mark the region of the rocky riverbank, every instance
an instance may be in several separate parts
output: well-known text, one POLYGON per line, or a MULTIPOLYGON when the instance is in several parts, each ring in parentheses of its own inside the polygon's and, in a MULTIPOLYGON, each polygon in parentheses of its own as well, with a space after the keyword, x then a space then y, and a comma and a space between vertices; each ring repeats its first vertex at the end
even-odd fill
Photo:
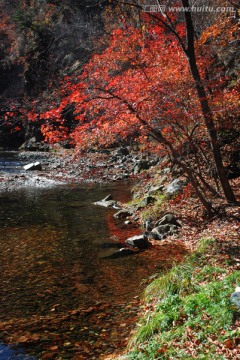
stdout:
POLYGON ((30 188, 49 187, 67 184, 72 185, 82 183, 86 184, 119 181, 131 179, 138 179, 139 183, 133 191, 133 201, 127 205, 119 203, 109 195, 106 199, 101 199, 95 204, 102 206, 119 210, 114 216, 120 227, 136 227, 136 235, 126 239, 126 246, 114 252, 109 256, 115 258, 131 255, 151 247, 152 242, 167 239, 173 236, 176 242, 181 225, 177 217, 162 204, 165 200, 169 200, 182 191, 186 184, 183 178, 173 178, 171 170, 162 164, 162 160, 156 157, 138 153, 126 147, 121 147, 116 149, 99 152, 91 152, 77 157, 70 151, 63 150, 55 152, 27 151, 12 152, 5 155, 8 172, 2 166, 0 174, 0 191, 11 191, 26 187, 30 188), (11 167, 11 161, 15 166, 11 167), (162 211, 158 210, 162 205, 162 211), (156 171, 158 175, 155 180, 156 171))
POLYGON ((158 163, 159 158, 130 152, 128 148, 119 148, 111 151, 95 152, 90 152, 81 156, 74 155, 71 151, 65 150, 61 150, 54 152, 26 151, 12 152, 8 152, 16 164, 17 161, 18 166, 11 169, 11 160, 8 170, 4 164, 4 157, 7 152, 2 152, 2 165, 0 168, 0 191, 6 190, 9 191, 28 186, 45 187, 68 183, 94 183, 116 181, 133 178, 139 174, 142 170, 146 170, 158 163), (24 169, 25 165, 29 165, 29 169, 24 169), (32 166, 38 162, 38 166, 32 166))
MULTIPOLYGON (((117 258, 133 255, 129 260, 134 262, 139 255, 148 265, 153 255, 157 264, 162 263, 166 269, 172 268, 172 258, 177 263, 183 260, 186 254, 196 249, 201 239, 214 239, 217 244, 216 254, 212 254, 212 242, 209 250, 204 250, 203 256, 206 261, 202 278, 201 287, 209 281, 208 268, 210 260, 214 271, 213 274, 219 282, 219 290, 223 289, 222 274, 234 274, 234 278, 229 280, 228 289, 225 293, 226 305, 235 285, 236 277, 239 273, 239 235, 240 227, 239 218, 240 208, 235 206, 224 206, 221 213, 210 219, 204 216, 203 208, 199 204, 186 179, 176 167, 168 168, 167 159, 160 159, 139 154, 126 148, 121 148, 102 152, 91 152, 77 158, 69 151, 47 152, 17 152, 13 154, 16 167, 11 172, 10 165, 7 173, 2 165, 0 190, 9 191, 31 186, 33 189, 38 186, 44 187, 64 184, 91 183, 107 182, 129 179, 138 179, 137 183, 132 190, 132 200, 126 204, 121 203, 113 196, 108 196, 103 199, 99 198, 95 205, 116 209, 115 215, 106 209, 110 217, 114 216, 114 226, 124 230, 125 239, 115 239, 113 250, 103 260, 113 259, 117 262, 117 258), (216 265, 221 265, 220 272, 215 274, 216 265), (30 169, 23 167, 28 164, 30 169), (127 231, 131 228, 131 234, 127 231)), ((158 292, 154 298, 143 304, 138 308, 142 311, 142 318, 150 312, 152 317, 156 316, 155 301, 159 296, 158 292)), ((97 350, 103 354, 97 358, 103 359, 127 359, 129 356, 115 354, 105 357, 100 337, 97 343, 97 350)), ((124 335, 124 343, 116 347, 121 351, 124 347, 129 337, 133 324, 126 318, 124 325, 127 329, 124 335)), ((239 187, 239 179, 232 180, 232 185, 236 194, 239 187)), ((195 275, 202 271, 195 262, 192 267, 195 275)), ((237 323, 231 322, 229 329, 234 332, 237 323)), ((138 345, 131 350, 136 354, 139 350, 138 345)), ((51 352, 53 359, 58 350, 54 345, 55 353, 51 352)), ((145 342, 147 348, 148 342, 152 335, 150 334, 145 342)), ((144 320, 140 319, 143 329, 145 325, 144 320)), ((137 316, 138 304, 133 315, 137 316)), ((112 330, 115 334, 114 325, 110 324, 112 330)), ((99 315, 94 308, 93 315, 99 315)), ((238 341, 233 338, 233 346, 238 341)), ((95 354, 87 357, 94 359, 95 354)), ((187 268, 183 262, 183 270, 187 268)), ((40 328, 37 322, 35 328, 40 328)), ((164 342, 160 344, 165 349, 164 342)), ((109 314, 113 311, 111 307, 109 314)))

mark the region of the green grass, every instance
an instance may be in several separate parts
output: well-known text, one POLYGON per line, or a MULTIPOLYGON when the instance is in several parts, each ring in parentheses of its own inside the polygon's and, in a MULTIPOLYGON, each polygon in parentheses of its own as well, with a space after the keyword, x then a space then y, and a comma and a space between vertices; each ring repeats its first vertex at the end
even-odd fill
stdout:
MULTIPOLYGON (((159 192, 151 196, 157 200, 153 203, 145 207, 143 206, 142 205, 140 217, 141 215, 141 222, 144 222, 147 218, 151 218, 156 221, 163 212, 163 206, 166 201, 166 196, 163 194, 159 192)), ((126 204, 126 208, 130 208, 132 207, 136 208, 140 207, 141 203, 144 199, 144 197, 141 198, 139 197, 133 199, 126 204)))
POLYGON ((157 193, 153 195, 152 195, 156 200, 156 202, 149 207, 148 207, 144 210, 141 211, 141 220, 143 221, 147 219, 147 218, 151 218, 154 220, 156 220, 162 212, 162 207, 166 200, 166 196, 165 194, 157 193))
POLYGON ((240 337, 240 333, 232 328, 235 318, 240 312, 230 303, 229 296, 234 290, 235 286, 240 280, 240 270, 228 275, 227 269, 210 263, 205 253, 217 253, 216 243, 211 239, 204 239, 197 251, 186 259, 184 263, 177 265, 169 272, 154 280, 147 288, 144 300, 149 304, 154 304, 154 310, 146 312, 144 318, 142 318, 130 345, 131 350, 128 355, 129 359, 141 359, 145 360, 156 359, 225 359, 224 355, 216 351, 227 340, 233 343, 240 337), (192 344, 192 351, 189 350, 192 344))
POLYGON ((135 207, 139 205, 139 204, 142 200, 142 198, 137 198, 130 200, 126 205, 126 207, 135 207))

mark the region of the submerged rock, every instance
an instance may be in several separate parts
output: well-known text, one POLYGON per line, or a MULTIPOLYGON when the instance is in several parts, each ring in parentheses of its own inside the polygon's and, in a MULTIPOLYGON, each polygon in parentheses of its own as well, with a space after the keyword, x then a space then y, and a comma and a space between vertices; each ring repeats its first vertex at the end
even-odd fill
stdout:
POLYGON ((103 257, 105 259, 115 259, 131 255, 134 255, 138 253, 137 251, 132 250, 128 248, 123 248, 119 249, 119 251, 117 251, 110 255, 103 257))

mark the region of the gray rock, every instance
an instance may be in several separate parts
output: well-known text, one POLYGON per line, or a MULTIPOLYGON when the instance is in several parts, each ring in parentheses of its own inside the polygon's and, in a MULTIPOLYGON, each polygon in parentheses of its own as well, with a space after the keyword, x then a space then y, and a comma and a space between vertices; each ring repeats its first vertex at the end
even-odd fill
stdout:
POLYGON ((162 174, 165 175, 171 173, 171 168, 166 168, 162 170, 162 174))
POLYGON ((166 194, 170 196, 176 195, 177 194, 182 191, 183 187, 184 184, 182 180, 178 179, 176 179, 172 181, 173 182, 169 184, 166 189, 166 194))
POLYGON ((145 160, 141 160, 143 161, 139 161, 134 167, 134 173, 135 175, 139 174, 142 170, 147 170, 152 166, 149 161, 145 160))
POLYGON ((151 236, 156 240, 161 240, 169 235, 173 235, 173 234, 178 232, 178 226, 169 224, 164 224, 166 225, 161 225, 154 228, 152 230, 150 234, 150 238, 151 236))
POLYGON ((33 137, 27 140, 21 145, 20 150, 35 151, 46 151, 46 152, 50 150, 50 146, 47 144, 46 143, 37 141, 35 137, 33 137))
POLYGON ((128 220, 127 220, 123 223, 126 225, 131 225, 132 223, 132 221, 128 220))
POLYGON ((232 293, 230 297, 230 301, 235 305, 236 305, 237 308, 240 308, 240 287, 238 287, 234 290, 236 291, 232 293))
POLYGON ((152 232, 148 234, 148 238, 156 240, 162 240, 168 236, 165 234, 164 235, 157 232, 155 227, 152 232))
POLYGON ((148 205, 153 203, 157 200, 155 198, 151 196, 149 196, 145 197, 143 200, 142 199, 138 205, 139 210, 140 208, 148 206, 148 205))
POLYGON ((148 248, 150 244, 145 234, 141 234, 143 235, 137 235, 127 239, 126 242, 129 245, 133 247, 136 247, 140 249, 144 249, 148 248))
POLYGON ((168 224, 175 225, 181 227, 181 224, 179 222, 173 214, 169 213, 169 214, 164 215, 161 219, 156 222, 156 226, 158 226, 168 224))
POLYGON ((151 218, 147 218, 144 222, 143 227, 144 225, 144 227, 147 231, 151 231, 152 230, 154 226, 153 224, 153 220, 151 218))
POLYGON ((148 192, 149 195, 153 194, 157 192, 162 191, 166 188, 165 187, 164 185, 160 185, 152 187, 151 187, 148 192))
POLYGON ((133 214, 134 213, 126 209, 123 209, 119 211, 115 214, 114 213, 114 218, 119 219, 124 219, 133 214))
POLYGON ((42 170, 42 166, 40 162, 34 162, 36 163, 31 163, 24 166, 24 170, 29 171, 38 170, 42 170))
POLYGON ((113 199, 111 195, 108 195, 108 196, 104 198, 104 199, 100 201, 94 202, 94 205, 96 205, 108 208, 121 209, 121 207, 120 203, 114 200, 113 199))

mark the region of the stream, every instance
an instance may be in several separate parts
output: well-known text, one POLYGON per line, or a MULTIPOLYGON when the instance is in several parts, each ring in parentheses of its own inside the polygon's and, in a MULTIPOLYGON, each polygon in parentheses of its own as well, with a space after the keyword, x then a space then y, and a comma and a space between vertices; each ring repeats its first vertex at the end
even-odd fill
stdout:
MULTIPOLYGON (((143 281, 153 274, 169 267, 185 253, 185 249, 178 246, 167 245, 161 253, 153 247, 143 252, 118 258, 111 257, 119 248, 124 247, 126 238, 142 232, 137 228, 127 226, 113 218, 114 210, 99 207, 92 204, 111 193, 114 199, 126 203, 130 198, 130 182, 117 182, 106 185, 62 185, 43 188, 28 187, 12 191, 4 191, 0 193, 0 248, 1 258, 0 269, 1 273, 0 292, 1 299, 0 324, 0 360, 21 359, 101 359, 117 350, 124 350, 131 330, 135 326, 140 305, 139 297, 145 285, 143 281)), ((19 170, 19 164, 0 161, 1 171, 4 167, 11 171, 11 165, 19 170)))
POLYGON ((21 172, 21 171, 23 164, 18 158, 17 154, 19 154, 15 151, 4 151, 0 150, 0 172, 13 173, 17 173, 21 172))

